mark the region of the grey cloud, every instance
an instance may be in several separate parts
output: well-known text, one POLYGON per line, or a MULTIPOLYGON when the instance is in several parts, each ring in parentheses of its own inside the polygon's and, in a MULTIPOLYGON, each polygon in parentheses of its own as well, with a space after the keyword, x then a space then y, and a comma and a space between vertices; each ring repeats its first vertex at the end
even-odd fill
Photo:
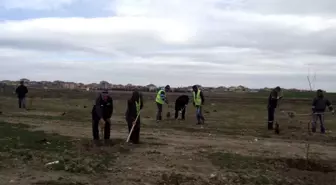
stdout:
POLYGON ((93 53, 99 54, 103 54, 105 53, 94 48, 76 44, 69 42, 65 40, 43 39, 33 38, 17 38, 19 39, 11 38, 1 38, 0 36, 0 47, 9 48, 13 48, 21 50, 32 50, 46 52, 60 52, 77 51, 93 53))
MULTIPOLYGON (((301 88, 308 89, 308 84, 306 80, 306 69, 301 69, 305 71, 300 74, 266 74, 262 73, 258 74, 250 74, 220 70, 205 66, 194 66, 182 65, 179 67, 172 65, 164 65, 142 66, 141 64, 135 65, 127 65, 115 64, 106 62, 102 64, 93 64, 88 66, 88 64, 81 66, 81 63, 64 65, 66 64, 37 62, 33 60, 21 60, 18 57, 15 61, 12 57, 11 63, 0 63, 0 79, 17 79, 25 77, 35 80, 58 80, 82 82, 98 82, 103 79, 113 83, 119 83, 146 84, 153 83, 159 85, 165 85, 161 83, 167 83, 174 86, 185 85, 192 85, 195 81, 195 75, 197 75, 197 83, 203 84, 209 86, 213 86, 222 85, 226 86, 243 85, 253 88, 268 87, 279 85, 288 88, 301 88), (26 69, 17 74, 18 67, 26 69)), ((317 73, 317 78, 316 87, 335 91, 336 83, 334 80, 334 75, 317 73)))
POLYGON ((336 12, 336 1, 332 0, 230 0, 228 1, 219 1, 216 7, 228 10, 239 10, 256 12, 264 14, 292 14, 315 15, 334 15, 336 12))
MULTIPOLYGON (((252 87, 277 86, 307 88, 306 76, 309 66, 317 71, 318 83, 319 88, 332 89, 336 85, 333 79, 336 66, 335 57, 336 28, 325 22, 326 27, 316 31, 300 26, 301 21, 307 24, 303 16, 294 17, 296 19, 293 24, 290 19, 281 15, 274 15, 265 18, 263 13, 282 14, 292 14, 298 8, 297 14, 319 14, 328 13, 330 8, 323 12, 322 5, 309 1, 318 8, 314 11, 308 8, 306 12, 298 11, 307 5, 289 7, 293 10, 285 10, 284 7, 288 7, 299 1, 288 2, 286 6, 278 1, 273 1, 273 5, 264 1, 243 1, 239 6, 226 1, 226 6, 218 8, 246 10, 244 15, 232 12, 201 13, 195 17, 190 16, 191 23, 187 22, 193 36, 185 43, 167 43, 154 32, 146 31, 135 31, 114 33, 102 32, 93 33, 83 32, 79 30, 69 33, 70 28, 56 32, 40 30, 34 34, 28 29, 27 33, 16 35, 10 31, 1 28, 0 39, 0 47, 16 49, 17 51, 32 50, 40 52, 36 58, 25 58, 24 56, 8 57, 0 53, 0 61, 10 61, 10 64, 0 63, 0 78, 18 78, 17 74, 13 74, 18 66, 26 69, 21 75, 28 78, 70 80, 87 82, 105 80, 116 83, 128 83, 139 84, 154 83, 159 85, 163 83, 169 83, 173 85, 189 85, 195 82, 195 75, 197 75, 197 83, 208 85, 244 85, 252 87), (84 62, 73 64, 65 60, 58 64, 56 53, 60 57, 66 53, 74 56, 63 56, 70 61, 81 60, 86 57, 90 58, 84 62), (42 53, 47 56, 50 52, 55 54, 52 59, 43 60, 42 53), (107 62, 98 62, 103 59, 107 62)), ((174 28, 168 30, 173 32, 174 28)))

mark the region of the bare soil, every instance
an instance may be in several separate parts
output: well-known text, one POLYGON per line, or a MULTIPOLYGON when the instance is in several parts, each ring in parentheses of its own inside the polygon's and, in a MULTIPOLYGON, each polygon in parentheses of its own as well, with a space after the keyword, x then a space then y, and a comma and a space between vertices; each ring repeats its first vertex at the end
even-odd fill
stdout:
MULTIPOLYGON (((145 184, 199 185, 208 184, 318 184, 330 185, 336 182, 336 150, 335 139, 336 127, 333 123, 335 118, 327 115, 327 128, 329 132, 325 135, 318 133, 311 135, 307 134, 307 124, 310 117, 300 117, 290 123, 289 118, 283 115, 278 116, 281 127, 280 136, 266 129, 266 117, 265 102, 261 98, 251 97, 245 94, 229 98, 225 97, 207 95, 207 103, 205 107, 206 125, 200 126, 195 124, 194 108, 190 105, 187 110, 187 121, 166 120, 158 124, 154 120, 156 104, 152 103, 154 94, 146 94, 146 102, 142 117, 141 144, 135 145, 125 143, 127 135, 127 128, 123 116, 125 109, 126 100, 130 95, 126 93, 114 94, 116 110, 112 119, 113 125, 111 129, 112 143, 98 147, 93 145, 91 141, 92 136, 90 115, 92 100, 83 98, 73 99, 61 97, 57 98, 53 97, 40 99, 35 97, 29 111, 17 110, 15 98, 1 97, 0 102, 2 106, 0 121, 8 131, 2 133, 9 135, 2 139, 11 144, 1 150, 1 154, 6 160, 0 160, 0 184, 48 184, 55 185, 88 184, 100 185, 107 184, 145 184), (50 143, 51 149, 57 140, 64 141, 72 146, 56 146, 52 151, 46 143, 50 143), (46 166, 45 163, 59 160, 60 164, 46 166), (309 143, 309 160, 306 160, 306 143, 309 143), (28 143, 29 138, 34 139, 35 144, 28 143), (17 137, 25 138, 25 141, 17 139, 17 137), (24 128, 19 125, 25 125, 30 127, 24 128), (26 150, 21 151, 20 145, 26 150), (39 149, 35 145, 41 145, 39 149), (30 152, 31 156, 27 157, 30 152)), ((300 100, 293 103, 289 100, 283 103, 282 108, 302 112, 310 108, 306 106, 310 100, 300 100)), ((174 99, 177 95, 172 95, 169 99, 174 99)))

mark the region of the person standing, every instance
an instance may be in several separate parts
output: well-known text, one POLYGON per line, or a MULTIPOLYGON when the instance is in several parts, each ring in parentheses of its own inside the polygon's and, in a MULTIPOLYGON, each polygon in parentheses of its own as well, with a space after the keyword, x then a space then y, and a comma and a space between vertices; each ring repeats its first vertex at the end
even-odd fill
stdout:
POLYGON ((186 95, 182 95, 178 97, 175 102, 175 119, 178 119, 179 113, 180 111, 182 115, 182 116, 181 120, 185 120, 185 118, 186 108, 189 102, 189 97, 186 95))
POLYGON ((193 91, 192 93, 193 97, 193 104, 196 108, 196 112, 197 124, 204 124, 205 119, 204 118, 203 114, 202 107, 204 104, 204 97, 203 92, 199 89, 197 85, 195 85, 192 87, 193 91))
POLYGON ((162 120, 162 113, 163 105, 164 103, 168 104, 168 100, 166 94, 166 92, 170 91, 170 86, 168 85, 166 85, 164 89, 160 89, 157 93, 156 98, 155 102, 156 101, 157 108, 156 121, 158 122, 162 120))
POLYGON ((110 95, 109 95, 107 90, 105 90, 98 96, 92 109, 92 127, 93 139, 96 143, 97 145, 100 138, 99 135, 99 127, 104 128, 104 140, 107 142, 110 138, 111 119, 113 112, 113 100, 110 95))
POLYGON ((271 90, 271 91, 268 98, 268 107, 267 105, 268 113, 268 130, 273 130, 274 120, 275 115, 275 111, 278 105, 278 100, 282 98, 281 94, 280 96, 281 88, 278 86, 271 90))
POLYGON ((19 108, 23 108, 26 109, 26 95, 28 92, 28 88, 24 85, 24 81, 20 81, 20 85, 16 88, 15 93, 17 94, 18 100, 19 108))
POLYGON ((134 124, 134 127, 132 133, 130 137, 130 141, 134 144, 139 144, 140 136, 140 110, 142 110, 143 106, 143 98, 141 94, 137 91, 134 91, 131 98, 127 101, 127 109, 125 114, 126 120, 128 124, 128 128, 129 132, 130 132, 134 124))
POLYGON ((312 132, 316 133, 316 125, 318 118, 320 122, 320 130, 323 135, 325 132, 324 117, 324 113, 327 106, 330 112, 331 110, 332 114, 334 114, 334 110, 332 105, 330 101, 325 97, 323 92, 320 88, 319 90, 318 88, 316 97, 313 99, 312 106, 313 119, 312 122, 312 132))

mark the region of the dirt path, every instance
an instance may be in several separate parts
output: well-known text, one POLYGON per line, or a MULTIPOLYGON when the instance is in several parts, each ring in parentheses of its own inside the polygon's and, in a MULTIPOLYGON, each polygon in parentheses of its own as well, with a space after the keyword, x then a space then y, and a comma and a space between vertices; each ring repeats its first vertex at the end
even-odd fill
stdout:
MULTIPOLYGON (((284 140, 269 138, 258 138, 247 136, 238 138, 224 135, 205 134, 201 134, 197 136, 192 135, 190 132, 174 131, 167 129, 154 129, 146 130, 143 129, 141 135, 145 142, 149 140, 155 140, 155 142, 161 143, 174 148, 169 153, 174 152, 176 148, 183 148, 184 151, 188 150, 195 151, 201 150, 204 148, 210 148, 216 151, 225 151, 245 155, 261 155, 265 157, 269 156, 290 157, 304 157, 305 153, 305 142, 284 140)), ((36 130, 45 130, 43 131, 58 133, 62 135, 83 138, 90 138, 92 133, 90 126, 76 123, 57 121, 45 121, 27 118, 5 118, 4 121, 12 123, 22 123, 37 126, 36 130)), ((315 143, 310 145, 311 152, 319 155, 319 157, 327 159, 336 159, 336 146, 328 146, 315 143)), ((125 139, 127 136, 126 128, 115 127, 111 134, 114 138, 118 138, 125 139)))

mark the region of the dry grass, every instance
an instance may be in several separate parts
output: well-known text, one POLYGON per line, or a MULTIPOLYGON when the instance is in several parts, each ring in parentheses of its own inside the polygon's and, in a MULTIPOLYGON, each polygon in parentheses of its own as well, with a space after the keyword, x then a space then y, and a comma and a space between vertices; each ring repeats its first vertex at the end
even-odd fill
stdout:
MULTIPOLYGON (((266 94, 248 94, 244 93, 206 94, 206 102, 205 109, 206 125, 202 127, 196 125, 194 109, 191 105, 187 109, 186 121, 166 120, 158 124, 154 121, 155 113, 154 94, 145 93, 145 107, 142 113, 141 145, 129 145, 124 142, 127 136, 127 126, 124 120, 126 100, 130 96, 130 92, 116 92, 112 93, 115 105, 115 112, 112 119, 112 132, 113 144, 101 147, 93 147, 90 141, 92 136, 90 114, 95 94, 84 92, 40 92, 36 91, 31 93, 35 97, 28 111, 23 111, 16 108, 16 99, 4 93, 0 98, 1 111, 0 120, 0 184, 33 184, 40 185, 45 184, 56 185, 119 184, 167 184, 177 185, 230 184, 293 184, 297 185, 318 184, 330 185, 336 182, 336 158, 335 135, 336 129, 335 118, 331 116, 326 116, 327 135, 317 133, 311 136, 307 135, 307 127, 308 117, 300 116, 290 121, 286 115, 279 115, 279 120, 281 131, 280 135, 276 135, 271 131, 267 131, 266 118, 266 94), (307 154, 304 143, 309 140, 309 161, 304 160, 307 154), (46 166, 45 163, 58 160, 58 164, 46 166)), ((291 94, 289 99, 282 102, 281 108, 299 113, 309 113, 310 103, 309 94, 291 94)), ((171 103, 176 97, 176 93, 169 96, 171 103)), ((166 106, 164 112, 173 111, 166 106)))

